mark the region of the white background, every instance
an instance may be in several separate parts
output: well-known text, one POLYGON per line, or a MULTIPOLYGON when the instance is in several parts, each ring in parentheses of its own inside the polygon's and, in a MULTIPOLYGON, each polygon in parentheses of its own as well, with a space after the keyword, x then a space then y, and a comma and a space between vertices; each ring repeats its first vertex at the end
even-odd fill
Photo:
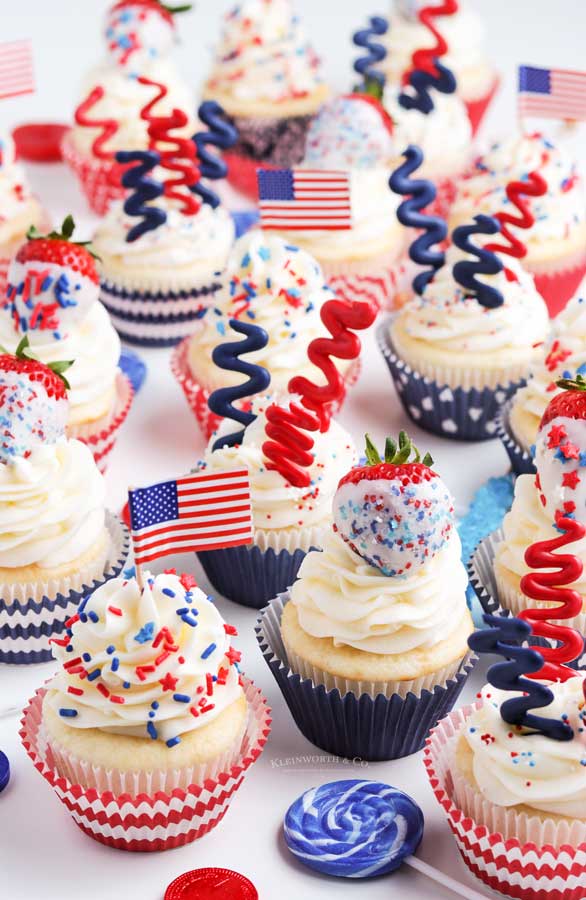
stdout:
MULTIPOLYGON (((161 900, 168 883, 187 869, 206 866, 227 866, 250 876, 263 900, 317 900, 360 896, 361 900, 447 898, 453 895, 405 867, 394 876, 360 884, 320 877, 296 864, 283 846, 279 828, 288 805, 302 792, 315 784, 343 777, 366 777, 390 783, 411 793, 425 810, 426 834, 418 856, 481 891, 460 861, 452 838, 428 786, 420 756, 364 768, 289 760, 306 755, 323 755, 299 734, 258 650, 253 632, 256 614, 219 599, 223 616, 238 626, 246 671, 264 690, 274 712, 273 730, 265 753, 249 775, 221 826, 199 842, 165 854, 133 855, 105 848, 84 836, 31 765, 18 741, 18 716, 0 717, 0 746, 11 759, 13 774, 10 788, 0 796, 0 895, 7 900, 122 900, 161 900)), ((37 94, 0 103, 0 130, 33 120, 67 121, 71 116, 80 77, 101 55, 99 25, 104 3, 93 0, 0 0, 0 40, 33 37, 37 74, 37 94)), ((515 67, 521 62, 584 69, 585 6, 583 0, 477 0, 472 4, 485 14, 491 51, 505 82, 485 128, 485 136, 503 135, 515 127, 515 67)), ((204 442, 168 369, 168 350, 144 352, 150 375, 126 425, 107 477, 110 508, 119 510, 129 482, 137 484, 186 472, 202 452, 204 442)), ((347 89, 351 82, 349 35, 368 13, 385 13, 383 0, 377 8, 350 0, 299 0, 298 6, 335 88, 347 89)), ((363 374, 340 418, 359 444, 366 429, 380 442, 405 424, 385 366, 371 338, 366 336, 363 374)), ((438 468, 455 493, 460 513, 465 510, 474 492, 487 477, 505 473, 508 461, 499 443, 461 445, 426 436, 409 426, 419 445, 431 449, 438 468)), ((180 19, 182 43, 176 54, 185 75, 196 88, 205 76, 221 15, 230 5, 229 0, 199 0, 197 11, 180 19)), ((58 222, 70 210, 89 237, 93 221, 72 180, 58 167, 29 167, 34 186, 58 222)), ((19 706, 49 676, 53 665, 37 667, 0 667, 0 708, 19 706)), ((464 696, 471 697, 483 680, 480 666, 464 696)), ((194 570, 194 560, 186 557, 176 562, 180 569, 194 570)), ((574 141, 585 157, 584 128, 574 141)))

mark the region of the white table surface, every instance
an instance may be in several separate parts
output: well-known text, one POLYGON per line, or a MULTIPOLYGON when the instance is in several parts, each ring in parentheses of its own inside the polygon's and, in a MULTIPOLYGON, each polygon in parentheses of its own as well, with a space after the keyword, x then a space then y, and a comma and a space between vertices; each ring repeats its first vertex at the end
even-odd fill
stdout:
MULTIPOLYGON (((199 842, 167 853, 133 855, 103 847, 81 833, 48 786, 34 770, 18 740, 18 716, 0 717, 0 745, 12 763, 12 781, 0 798, 0 897, 10 900, 162 900, 167 884, 187 869, 225 865, 249 876, 263 898, 322 900, 360 896, 361 900, 409 900, 455 896, 405 867, 391 877, 358 883, 321 877, 298 865, 284 848, 280 830, 283 816, 290 803, 308 787, 339 778, 362 777, 388 782, 410 793, 423 806, 427 828, 418 856, 482 892, 460 860, 452 837, 427 783, 420 754, 394 762, 374 764, 333 763, 299 733, 256 644, 253 630, 257 614, 219 598, 217 603, 226 619, 237 626, 246 671, 263 689, 273 709, 273 730, 264 754, 250 772, 222 824, 199 842)), ((98 18, 105 4, 94 0, 28 0, 24 3, 0 0, 0 32, 3 40, 30 36, 34 39, 38 86, 36 95, 0 103, 0 129, 36 119, 68 120, 82 72, 99 56, 98 18)), ((187 471, 202 452, 204 441, 169 370, 167 350, 140 351, 149 368, 147 385, 136 400, 107 474, 109 507, 120 510, 129 481, 138 484, 187 471)), ((501 135, 514 127, 514 69, 518 62, 583 68, 583 41, 586 11, 582 0, 533 0, 531 20, 520 24, 521 15, 529 17, 529 3, 478 0, 473 4, 485 13, 494 57, 508 80, 492 110, 484 135, 501 135)), ((500 443, 457 444, 426 435, 405 420, 372 335, 365 336, 364 371, 339 418, 360 444, 367 429, 379 443, 406 424, 419 445, 430 449, 462 512, 485 478, 507 471, 507 459, 500 443)), ((298 6, 324 59, 331 82, 341 89, 349 84, 347 36, 367 13, 384 11, 382 0, 376 9, 347 0, 299 0, 298 6)), ((178 59, 195 86, 203 79, 221 13, 231 5, 225 0, 200 0, 197 11, 182 21, 178 59)), ((83 234, 90 234, 93 221, 75 185, 61 166, 30 166, 28 174, 56 222, 72 210, 83 234)), ((53 664, 30 667, 0 667, 0 707, 20 706, 53 671, 53 664)), ((192 557, 178 557, 161 563, 192 571, 206 582, 192 557)), ((462 698, 471 698, 483 681, 484 666, 479 664, 462 698)), ((585 159, 584 128, 573 141, 585 159)), ((243 202, 231 194, 233 207, 243 208, 243 202)))

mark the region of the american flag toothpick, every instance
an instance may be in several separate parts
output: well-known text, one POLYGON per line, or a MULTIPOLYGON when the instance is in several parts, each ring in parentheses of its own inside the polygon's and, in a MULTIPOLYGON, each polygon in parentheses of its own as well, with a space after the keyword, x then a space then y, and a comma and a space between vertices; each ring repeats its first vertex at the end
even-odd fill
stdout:
POLYGON ((532 117, 565 120, 586 120, 586 72, 525 66, 519 66, 519 84, 518 109, 520 118, 532 117))
POLYGON ((352 217, 350 173, 342 171, 296 169, 258 170, 259 206, 261 225, 264 230, 349 230, 352 226, 352 217))

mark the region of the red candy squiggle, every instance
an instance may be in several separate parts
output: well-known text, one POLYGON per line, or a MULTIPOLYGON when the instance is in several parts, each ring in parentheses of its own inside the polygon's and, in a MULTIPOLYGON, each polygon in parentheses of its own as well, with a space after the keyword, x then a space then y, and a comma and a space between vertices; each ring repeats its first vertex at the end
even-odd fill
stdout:
POLYGON ((346 391, 344 380, 340 372, 333 362, 332 357, 347 360, 357 359, 360 354, 361 348, 360 338, 352 331, 366 329, 374 322, 377 312, 376 307, 369 302, 355 301, 349 303, 338 300, 331 300, 324 304, 321 311, 321 319, 332 336, 331 338, 321 337, 314 339, 308 347, 308 358, 324 374, 327 383, 320 387, 302 376, 296 376, 290 380, 288 387, 289 393, 301 395, 303 401, 303 405, 317 414, 320 420, 320 429, 323 433, 328 429, 334 407, 342 404, 346 391))
POLYGON ((112 160, 115 155, 113 151, 104 150, 104 144, 108 141, 117 133, 119 126, 115 119, 93 119, 88 116, 89 111, 104 97, 105 91, 101 86, 96 86, 82 103, 77 108, 74 116, 76 124, 83 127, 102 128, 102 133, 92 142, 92 150, 95 157, 104 160, 112 160))
POLYGON ((331 300, 322 305, 321 318, 333 338, 315 338, 308 347, 308 357, 325 375, 327 382, 324 386, 317 386, 304 377, 296 376, 290 380, 288 387, 289 393, 301 395, 303 407, 291 402, 288 409, 272 404, 267 411, 266 433, 270 440, 263 444, 263 453, 268 461, 266 468, 277 471, 294 487, 309 487, 311 480, 308 468, 314 463, 314 457, 310 452, 314 444, 313 438, 303 432, 328 431, 334 404, 341 403, 346 392, 342 377, 330 358, 357 359, 361 350, 361 341, 350 329, 365 329, 375 320, 377 309, 371 302, 331 300))
POLYGON ((574 670, 565 665, 581 656, 584 650, 584 639, 578 631, 570 627, 553 624, 550 619, 571 619, 582 612, 582 595, 577 591, 563 586, 575 583, 583 574, 583 562, 576 556, 571 554, 557 555, 554 551, 584 538, 586 526, 560 513, 556 517, 556 524, 563 532, 560 536, 548 541, 537 542, 528 548, 525 554, 525 560, 530 569, 554 569, 558 571, 532 572, 524 576, 521 581, 521 592, 532 600, 559 603, 559 607, 522 610, 518 617, 531 623, 533 634, 554 643, 553 647, 539 647, 539 652, 544 656, 544 666, 537 672, 527 677, 543 680, 565 681, 577 674, 574 670))
POLYGON ((418 15, 420 22, 432 33, 436 40, 435 46, 428 48, 421 48, 415 51, 412 56, 412 69, 426 72, 434 76, 439 76, 434 60, 443 56, 447 53, 449 48, 447 43, 434 21, 439 16, 455 15, 459 8, 458 0, 445 0, 441 5, 429 6, 423 8, 418 15))
POLYGON ((200 181, 200 172, 197 162, 197 154, 195 144, 190 138, 181 137, 170 133, 179 128, 183 128, 188 124, 189 118, 182 110, 174 108, 170 116, 153 116, 152 110, 168 93, 168 89, 163 85, 141 76, 138 80, 141 84, 157 88, 158 94, 141 110, 141 117, 148 123, 149 149, 158 151, 161 156, 160 166, 173 173, 178 173, 178 177, 170 178, 165 181, 164 195, 181 202, 181 213, 187 216, 194 216, 201 208, 201 201, 189 190, 200 181))
POLYGON ((263 453, 268 461, 265 468, 277 471, 294 487, 309 487, 311 479, 307 469, 312 465, 314 458, 311 452, 315 440, 303 432, 320 430, 320 421, 311 413, 291 401, 288 409, 272 404, 266 411, 266 435, 270 439, 263 444, 263 453))
POLYGON ((509 244, 492 243, 485 246, 487 250, 499 253, 503 253, 518 259, 524 258, 527 253, 527 247, 518 237, 511 233, 509 226, 525 229, 531 228, 536 219, 530 210, 527 201, 520 199, 525 196, 535 197, 542 196, 547 192, 548 186, 544 178, 537 172, 533 172, 528 175, 528 181, 514 181, 509 183, 506 189, 507 198, 519 212, 519 216, 506 212, 497 212, 494 217, 501 223, 501 235, 509 244))

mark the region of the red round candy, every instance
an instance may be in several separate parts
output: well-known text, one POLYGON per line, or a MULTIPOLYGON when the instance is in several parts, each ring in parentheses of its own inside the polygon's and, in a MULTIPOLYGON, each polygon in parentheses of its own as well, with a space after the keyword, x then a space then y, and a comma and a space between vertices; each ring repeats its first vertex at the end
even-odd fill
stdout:
POLYGON ((258 892, 249 879, 237 872, 222 868, 202 868, 185 873, 170 884, 165 894, 165 900, 258 900, 258 892))
POLYGON ((13 137, 18 157, 28 162, 60 162, 62 158, 61 145, 63 137, 69 129, 69 125, 54 123, 32 123, 17 127, 13 132, 13 137))

